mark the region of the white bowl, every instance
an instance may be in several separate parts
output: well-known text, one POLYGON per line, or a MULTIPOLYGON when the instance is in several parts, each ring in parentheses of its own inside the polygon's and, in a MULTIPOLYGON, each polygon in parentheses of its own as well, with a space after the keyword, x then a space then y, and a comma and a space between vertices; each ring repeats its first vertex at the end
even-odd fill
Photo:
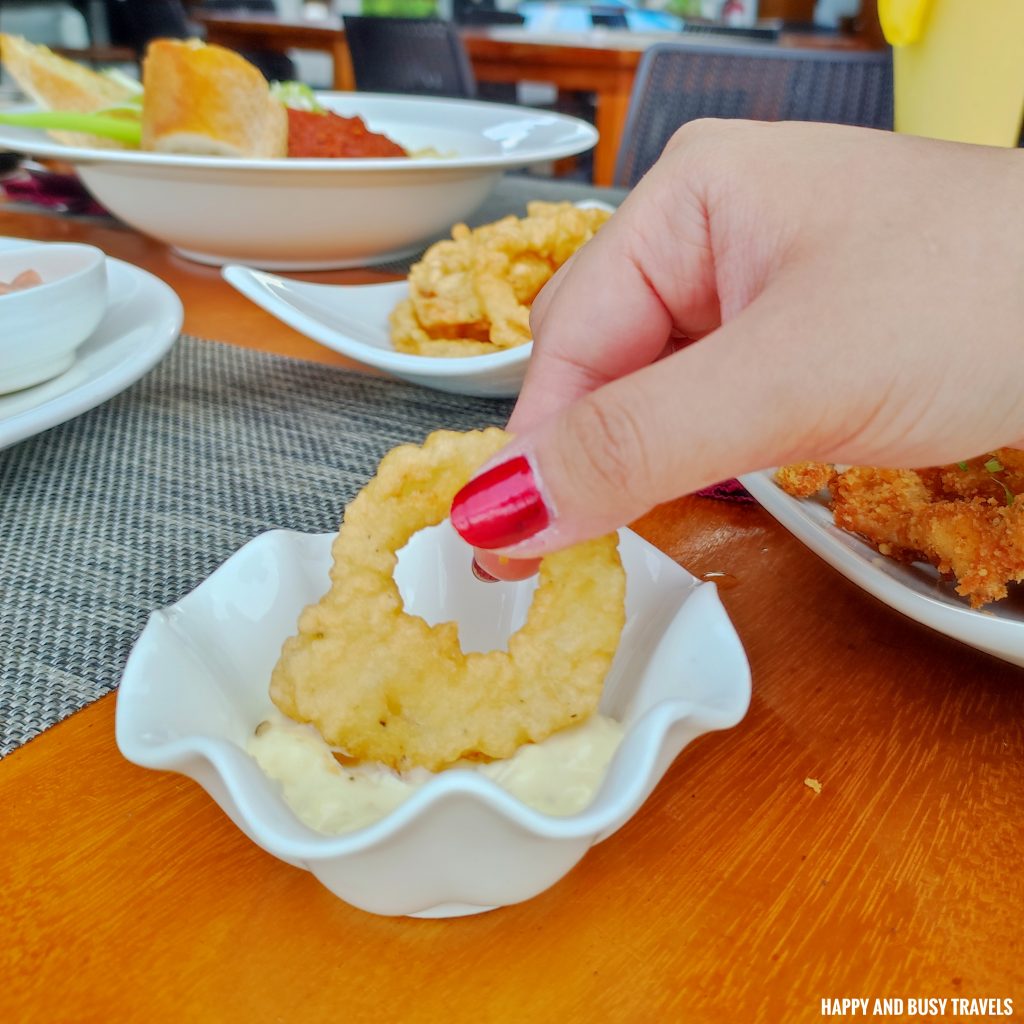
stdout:
MULTIPOLYGON (((666 556, 629 531, 620 531, 620 548, 627 573, 627 622, 600 708, 624 723, 627 732, 593 804, 574 816, 552 817, 529 807, 481 775, 460 769, 440 773, 380 822, 342 836, 323 835, 302 824, 244 748, 256 725, 269 714, 268 681, 284 639, 293 632, 300 609, 320 597, 327 584, 332 536, 273 531, 248 543, 184 600, 151 616, 127 663, 118 696, 115 737, 124 756, 138 765, 184 773, 201 784, 248 837, 282 861, 309 870, 339 898, 373 913, 438 917, 472 913, 525 900, 555 884, 594 844, 610 836, 638 810, 681 750, 699 734, 734 726, 747 711, 751 677, 744 652, 711 584, 701 584, 666 556)), ((534 584, 482 584, 469 573, 467 548, 447 524, 417 534, 401 554, 396 578, 408 609, 430 621, 457 619, 468 647, 500 643, 489 624, 502 621, 505 630, 517 628, 534 584)))
POLYGON ((0 394, 23 389, 58 376, 70 368, 75 358, 75 352, 94 332, 103 318, 107 303, 106 258, 102 251, 89 245, 56 243, 45 245, 27 242, 25 246, 0 251, 0 281, 10 281, 25 270, 35 270, 43 280, 42 284, 0 296, 0 394))
POLYGON ((430 158, 249 160, 63 146, 38 129, 0 127, 0 148, 74 163, 84 184, 101 203, 128 224, 167 243, 187 258, 216 265, 235 262, 272 269, 311 270, 381 263, 416 251, 422 242, 468 215, 481 203, 505 171, 582 152, 597 143, 597 131, 583 121, 554 113, 473 101, 351 93, 321 93, 320 102, 344 115, 362 115, 372 130, 383 131, 410 150, 432 147, 444 155, 430 158))

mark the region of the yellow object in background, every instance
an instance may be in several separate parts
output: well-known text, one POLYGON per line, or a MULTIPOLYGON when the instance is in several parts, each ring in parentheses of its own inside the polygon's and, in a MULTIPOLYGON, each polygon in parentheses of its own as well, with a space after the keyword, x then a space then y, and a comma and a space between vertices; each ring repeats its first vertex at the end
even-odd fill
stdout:
POLYGON ((932 0, 879 0, 878 5, 879 19, 888 42, 893 46, 904 46, 920 41, 925 20, 931 4, 932 0))
POLYGON ((894 46, 895 128, 898 132, 950 140, 1011 147, 1018 145, 1024 113, 1024 0, 879 0, 879 17, 887 39, 894 46))

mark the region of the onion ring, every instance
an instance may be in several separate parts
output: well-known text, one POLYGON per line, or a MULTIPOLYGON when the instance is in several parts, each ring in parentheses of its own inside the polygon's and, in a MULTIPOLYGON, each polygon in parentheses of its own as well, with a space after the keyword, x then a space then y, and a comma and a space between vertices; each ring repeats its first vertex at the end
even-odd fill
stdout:
POLYGON ((298 635, 287 639, 271 679, 271 697, 280 710, 293 719, 313 724, 329 744, 360 760, 378 761, 398 770, 419 766, 436 771, 464 758, 504 758, 526 742, 538 742, 562 728, 582 721, 596 710, 624 622, 625 578, 614 533, 545 557, 526 623, 509 638, 508 651, 462 653, 456 623, 430 624, 406 612, 393 576, 398 552, 416 532, 445 520, 453 497, 479 466, 511 439, 504 431, 494 428, 464 434, 438 430, 420 447, 406 444, 386 454, 375 477, 349 505, 332 551, 331 587, 321 600, 301 612, 298 635))

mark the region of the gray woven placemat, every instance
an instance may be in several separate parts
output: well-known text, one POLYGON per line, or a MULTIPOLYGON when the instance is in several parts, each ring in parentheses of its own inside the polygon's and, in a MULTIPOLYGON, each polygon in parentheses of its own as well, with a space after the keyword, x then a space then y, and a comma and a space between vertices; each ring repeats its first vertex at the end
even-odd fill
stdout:
POLYGON ((164 362, 132 388, 87 414, 0 452, 0 757, 116 687, 127 656, 150 611, 179 599, 250 538, 273 527, 322 532, 337 529, 344 505, 372 475, 381 456, 397 443, 420 440, 435 428, 468 429, 505 422, 510 402, 467 398, 183 336, 164 362))

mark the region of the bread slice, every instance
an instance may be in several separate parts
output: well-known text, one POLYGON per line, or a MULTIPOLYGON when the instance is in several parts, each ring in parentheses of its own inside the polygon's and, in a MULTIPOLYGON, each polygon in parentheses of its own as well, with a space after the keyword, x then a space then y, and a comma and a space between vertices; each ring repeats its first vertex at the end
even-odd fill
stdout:
POLYGON ((143 64, 144 103, 142 148, 166 152, 253 158, 276 158, 287 156, 288 122, 286 108, 270 94, 269 85, 259 70, 234 51, 193 40, 181 41, 164 39, 151 42, 143 64))
MULTIPOLYGON (((0 33, 0 59, 22 90, 35 102, 47 110, 90 113, 131 102, 136 95, 130 86, 56 54, 46 47, 29 42, 21 37, 0 33)), ((53 130, 52 135, 66 145, 82 145, 94 147, 123 148, 120 143, 88 134, 53 130)))

